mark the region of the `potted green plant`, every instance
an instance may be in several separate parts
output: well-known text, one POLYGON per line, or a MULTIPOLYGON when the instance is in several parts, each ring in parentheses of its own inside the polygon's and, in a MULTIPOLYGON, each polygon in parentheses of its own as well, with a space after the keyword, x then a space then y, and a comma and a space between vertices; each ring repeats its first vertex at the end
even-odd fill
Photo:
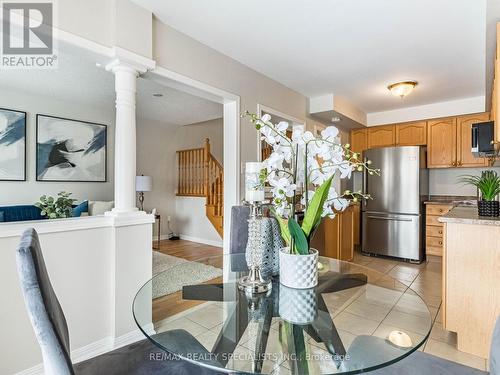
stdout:
POLYGON ((69 198, 72 193, 62 191, 58 193, 58 197, 56 198, 50 196, 42 195, 40 198, 39 202, 35 203, 35 206, 41 209, 41 215, 49 219, 54 219, 71 217, 73 211, 72 207, 76 199, 69 198))
POLYGON ((500 216, 499 207, 499 202, 496 197, 500 194, 500 178, 496 172, 492 170, 487 170, 482 172, 480 176, 472 175, 464 175, 459 178, 459 182, 469 185, 475 186, 480 192, 480 198, 478 201, 478 212, 479 216, 496 217, 500 216))
POLYGON ((322 219, 327 216, 333 217, 336 213, 348 207, 351 200, 370 197, 359 192, 346 191, 340 194, 332 183, 334 177, 341 179, 349 178, 353 170, 361 171, 365 169, 371 174, 378 174, 379 170, 370 167, 371 161, 361 161, 358 154, 350 149, 349 144, 342 145, 338 136, 339 130, 331 125, 322 131, 320 136, 316 136, 300 127, 295 127, 290 138, 286 133, 289 126, 288 122, 272 123, 270 115, 258 116, 247 111, 245 114, 255 126, 264 141, 272 147, 273 151, 263 163, 262 180, 270 186, 273 196, 272 203, 274 215, 280 224, 281 234, 286 244, 279 254, 280 262, 280 282, 287 287, 301 289, 312 288, 318 284, 318 251, 310 246, 311 240, 322 219), (298 218, 299 205, 304 219, 298 218))

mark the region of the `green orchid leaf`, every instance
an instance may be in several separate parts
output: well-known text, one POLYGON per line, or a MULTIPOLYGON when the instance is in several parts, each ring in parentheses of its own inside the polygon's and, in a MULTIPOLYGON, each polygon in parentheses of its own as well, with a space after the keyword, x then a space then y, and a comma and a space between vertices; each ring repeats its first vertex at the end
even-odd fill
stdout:
POLYGON ((277 220, 279 224, 281 232, 281 235, 287 246, 290 245, 291 239, 290 231, 289 231, 287 223, 281 216, 277 214, 273 207, 272 209, 271 207, 271 212, 272 214, 277 220))
POLYGON ((324 182, 316 191, 313 196, 310 202, 306 211, 302 225, 302 230, 309 239, 313 231, 318 225, 321 220, 321 216, 324 204, 328 196, 331 185, 334 176, 332 176, 324 182))
POLYGON ((288 228, 292 239, 294 243, 295 249, 300 255, 305 255, 309 254, 309 248, 307 239, 302 229, 294 218, 288 218, 288 228))

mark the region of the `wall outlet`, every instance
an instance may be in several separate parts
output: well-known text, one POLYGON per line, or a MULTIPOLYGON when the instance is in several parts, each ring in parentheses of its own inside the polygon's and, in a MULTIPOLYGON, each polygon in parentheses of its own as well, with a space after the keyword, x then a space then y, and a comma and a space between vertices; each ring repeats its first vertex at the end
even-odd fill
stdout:
POLYGON ((167 222, 170 222, 171 220, 171 216, 167 216, 167 222))

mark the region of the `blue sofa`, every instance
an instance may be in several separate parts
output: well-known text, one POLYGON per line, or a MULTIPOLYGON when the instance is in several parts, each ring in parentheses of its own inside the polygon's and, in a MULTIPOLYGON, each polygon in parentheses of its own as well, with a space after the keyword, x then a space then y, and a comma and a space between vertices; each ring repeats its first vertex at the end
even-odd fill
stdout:
POLYGON ((14 206, 6 206, 0 207, 0 222, 28 221, 33 220, 41 220, 45 218, 41 214, 41 210, 37 207, 33 205, 16 205, 14 206))
MULTIPOLYGON (((13 206, 0 206, 0 222, 10 222, 23 221, 42 220, 46 218, 41 215, 41 210, 37 207, 33 205, 15 205, 13 206)), ((73 206, 73 217, 80 217, 83 212, 88 212, 88 201, 85 201, 80 204, 73 206)))

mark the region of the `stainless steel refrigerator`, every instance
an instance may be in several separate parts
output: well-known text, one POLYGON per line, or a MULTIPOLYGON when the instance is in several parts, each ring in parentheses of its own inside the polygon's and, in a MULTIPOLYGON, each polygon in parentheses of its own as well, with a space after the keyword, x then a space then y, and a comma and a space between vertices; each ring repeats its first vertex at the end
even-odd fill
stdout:
POLYGON ((419 262, 424 259, 424 236, 425 214, 423 202, 428 199, 428 171, 426 167, 426 147, 412 146, 401 146, 366 150, 365 158, 372 161, 372 166, 381 170, 380 176, 365 173, 363 177, 363 191, 371 195, 372 199, 365 201, 362 205, 362 252, 372 254, 396 257, 419 262))

